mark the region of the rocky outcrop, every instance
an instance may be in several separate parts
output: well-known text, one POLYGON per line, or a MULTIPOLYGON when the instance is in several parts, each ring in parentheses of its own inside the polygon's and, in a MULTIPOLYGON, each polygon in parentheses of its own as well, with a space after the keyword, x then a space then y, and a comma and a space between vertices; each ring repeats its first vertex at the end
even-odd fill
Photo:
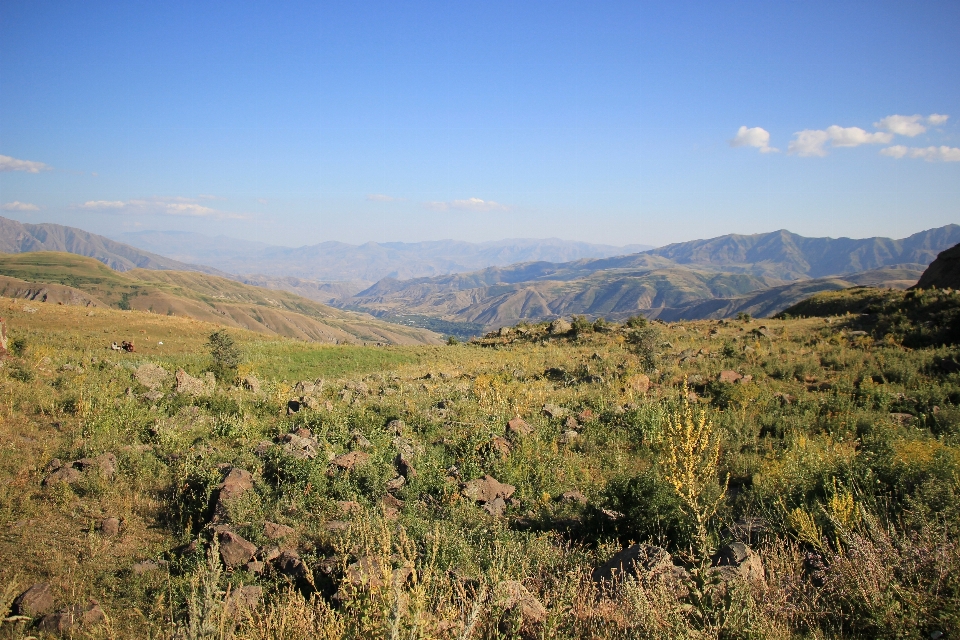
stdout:
POLYGON ((951 248, 939 253, 936 259, 925 270, 914 288, 919 289, 928 289, 932 288, 943 289, 960 289, 960 243, 951 248))

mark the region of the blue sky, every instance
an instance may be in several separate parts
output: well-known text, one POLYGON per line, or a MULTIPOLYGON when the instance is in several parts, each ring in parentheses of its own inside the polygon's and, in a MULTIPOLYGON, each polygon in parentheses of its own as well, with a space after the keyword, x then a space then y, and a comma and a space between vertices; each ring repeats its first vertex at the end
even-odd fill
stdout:
POLYGON ((672 242, 731 233, 755 233, 784 228, 809 236, 903 236, 960 219, 960 2, 819 2, 655 3, 575 2, 313 3, 69 3, 0 1, 0 214, 27 222, 57 222, 109 234, 138 229, 181 229, 296 246, 328 240, 352 242, 454 238, 473 241, 520 237, 556 237, 614 244, 672 242))

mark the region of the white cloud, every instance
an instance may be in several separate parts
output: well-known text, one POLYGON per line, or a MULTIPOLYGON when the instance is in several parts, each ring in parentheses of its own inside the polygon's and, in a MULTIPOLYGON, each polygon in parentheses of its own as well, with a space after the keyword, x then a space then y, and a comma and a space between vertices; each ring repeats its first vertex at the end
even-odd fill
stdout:
POLYGON ((830 137, 826 131, 820 130, 810 130, 809 129, 795 133, 795 139, 791 141, 788 147, 788 153, 798 155, 802 157, 821 156, 828 155, 823 147, 830 137))
POLYGON ((439 211, 445 211, 450 209, 482 212, 500 210, 507 210, 509 207, 493 201, 488 201, 474 197, 466 199, 454 200, 446 202, 441 201, 437 201, 425 203, 427 207, 439 211))
POLYGON ((890 133, 878 132, 870 133, 858 127, 842 127, 834 125, 827 128, 827 133, 830 137, 831 145, 835 147, 855 147, 864 144, 885 144, 890 142, 894 136, 890 133))
POLYGON ((0 204, 0 209, 7 211, 39 211, 39 206, 29 203, 25 203, 16 201, 0 204))
POLYGON ((384 202, 390 202, 402 200, 403 199, 383 194, 370 194, 366 196, 367 201, 384 202))
POLYGON ((927 131, 925 124, 933 126, 942 125, 948 120, 949 116, 938 114, 932 114, 926 117, 917 114, 912 116, 896 115, 892 115, 884 118, 874 124, 875 127, 888 131, 895 134, 910 137, 914 137, 927 131))
POLYGON ((49 170, 49 166, 41 162, 22 160, 4 155, 0 155, 0 172, 9 171, 22 171, 32 173, 39 173, 40 171, 49 170))
POLYGON ((735 147, 740 147, 747 146, 756 148, 762 153, 776 152, 779 150, 769 146, 770 136, 769 132, 760 127, 749 128, 745 126, 741 126, 733 139, 729 141, 730 146, 735 147))
POLYGON ((960 148, 943 146, 915 147, 908 147, 901 145, 895 145, 881 150, 880 153, 886 156, 899 159, 905 157, 923 159, 929 162, 934 162, 938 161, 947 162, 960 162, 960 148))
POLYGON ((858 127, 841 127, 837 125, 833 125, 824 130, 805 130, 795 133, 795 139, 789 143, 788 153, 806 157, 818 156, 822 157, 827 155, 827 150, 823 147, 829 142, 834 147, 854 147, 866 144, 887 144, 893 139, 893 134, 885 132, 868 132, 858 127))
POLYGON ((196 199, 180 197, 155 197, 147 199, 136 199, 124 201, 112 201, 98 200, 85 202, 77 206, 82 209, 100 211, 111 211, 139 215, 157 215, 195 217, 208 217, 218 219, 246 219, 248 216, 222 211, 197 203, 196 199))

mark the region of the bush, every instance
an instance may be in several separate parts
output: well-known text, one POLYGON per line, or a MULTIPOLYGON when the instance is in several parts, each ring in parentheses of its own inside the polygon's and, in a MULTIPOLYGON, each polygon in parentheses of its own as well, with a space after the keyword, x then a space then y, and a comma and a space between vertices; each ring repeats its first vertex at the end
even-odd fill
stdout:
MULTIPOLYGON (((694 531, 685 515, 677 492, 651 468, 635 477, 616 479, 610 482, 603 494, 603 503, 606 509, 624 514, 612 524, 614 535, 624 543, 632 541, 650 541, 669 549, 687 549, 694 540, 694 531)), ((605 518, 604 514, 598 514, 598 518, 605 518)))
POLYGON ((646 372, 651 372, 656 369, 659 362, 660 331, 655 326, 645 326, 645 327, 633 330, 628 335, 627 340, 630 345, 630 349, 640 358, 642 368, 646 372))
POLYGON ((593 325, 584 315, 575 315, 572 319, 572 331, 575 336, 579 336, 593 331, 593 325))
POLYGON ((210 334, 206 343, 212 360, 211 370, 221 381, 232 381, 236 376, 241 359, 241 352, 236 346, 234 340, 222 329, 210 334))

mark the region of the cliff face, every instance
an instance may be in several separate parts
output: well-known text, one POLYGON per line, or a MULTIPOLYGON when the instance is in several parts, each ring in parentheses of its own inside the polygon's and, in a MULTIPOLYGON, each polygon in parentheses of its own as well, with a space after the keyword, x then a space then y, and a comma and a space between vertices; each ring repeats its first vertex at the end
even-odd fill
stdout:
POLYGON ((938 254, 936 258, 923 273, 915 288, 922 289, 936 288, 941 289, 951 288, 960 290, 960 243, 938 254))

